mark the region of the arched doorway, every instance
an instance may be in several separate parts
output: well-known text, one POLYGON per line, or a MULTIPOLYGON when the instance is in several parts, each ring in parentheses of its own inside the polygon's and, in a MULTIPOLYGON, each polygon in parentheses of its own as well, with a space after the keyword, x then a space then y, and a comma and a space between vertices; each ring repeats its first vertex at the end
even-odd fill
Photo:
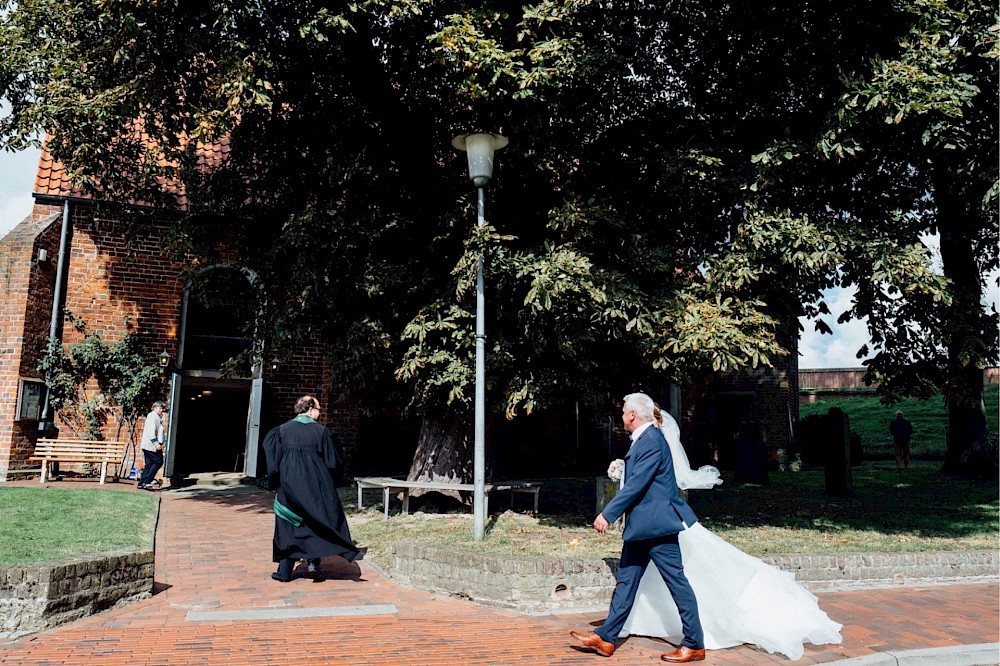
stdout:
POLYGON ((171 381, 171 398, 170 429, 165 473, 171 476, 183 476, 203 472, 239 472, 256 475, 261 386, 260 355, 253 333, 257 310, 256 275, 245 269, 224 265, 205 267, 190 278, 186 286, 181 321, 181 341, 176 369, 171 381))

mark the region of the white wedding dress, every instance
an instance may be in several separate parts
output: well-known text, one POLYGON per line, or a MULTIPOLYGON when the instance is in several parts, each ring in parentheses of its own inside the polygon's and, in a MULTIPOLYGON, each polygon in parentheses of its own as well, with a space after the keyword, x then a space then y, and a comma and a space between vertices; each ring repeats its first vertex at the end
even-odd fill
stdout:
MULTIPOLYGON (((781 653, 794 661, 803 656, 803 643, 824 644, 841 642, 841 625, 833 621, 818 607, 817 598, 794 580, 794 575, 769 565, 739 550, 697 523, 678 534, 685 573, 696 596, 707 649, 716 649, 751 643, 771 653, 781 653)), ((678 645, 683 638, 680 617, 667 588, 654 564, 650 563, 641 580, 634 604, 620 636, 639 635, 663 638, 678 645)), ((670 447, 678 486, 683 489, 706 489, 722 483, 717 469, 709 465, 692 471, 680 441, 678 424, 664 411, 664 424, 661 428, 670 447)))

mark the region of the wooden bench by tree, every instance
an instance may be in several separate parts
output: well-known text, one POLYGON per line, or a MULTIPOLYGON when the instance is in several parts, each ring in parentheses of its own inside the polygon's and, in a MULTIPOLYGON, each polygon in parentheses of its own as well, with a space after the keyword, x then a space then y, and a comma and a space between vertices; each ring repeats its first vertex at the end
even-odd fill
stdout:
MULTIPOLYGON (((388 477, 362 477, 356 479, 358 494, 358 501, 357 505, 359 510, 363 508, 363 489, 372 488, 382 489, 385 520, 389 517, 389 494, 393 490, 402 492, 402 514, 409 513, 409 491, 413 489, 474 492, 474 484, 463 484, 428 481, 410 481, 388 477)), ((488 504, 490 491, 510 491, 512 507, 514 493, 527 493, 533 495, 533 513, 538 514, 538 497, 542 483, 519 481, 505 481, 507 482, 487 483, 484 486, 485 495, 484 500, 486 516, 488 513, 488 504)))
POLYGON ((104 484, 107 474, 107 464, 117 464, 121 462, 123 448, 121 442, 72 439, 50 439, 40 438, 36 444, 34 454, 30 459, 42 461, 40 482, 45 483, 48 470, 48 462, 59 462, 100 463, 101 467, 100 483, 104 484))

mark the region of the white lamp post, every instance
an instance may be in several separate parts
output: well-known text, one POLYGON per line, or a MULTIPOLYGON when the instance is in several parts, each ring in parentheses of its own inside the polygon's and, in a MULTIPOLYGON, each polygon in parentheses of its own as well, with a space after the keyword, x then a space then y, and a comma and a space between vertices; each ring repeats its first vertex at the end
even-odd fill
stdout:
MULTIPOLYGON (((477 283, 475 397, 474 487, 474 507, 473 535, 475 540, 482 540, 484 535, 485 516, 485 344, 483 254, 479 253, 477 260, 477 283)), ((506 146, 509 140, 498 134, 477 133, 458 136, 451 141, 456 149, 467 152, 469 176, 478 191, 477 227, 485 226, 484 203, 484 187, 491 181, 493 174, 494 152, 506 146)))

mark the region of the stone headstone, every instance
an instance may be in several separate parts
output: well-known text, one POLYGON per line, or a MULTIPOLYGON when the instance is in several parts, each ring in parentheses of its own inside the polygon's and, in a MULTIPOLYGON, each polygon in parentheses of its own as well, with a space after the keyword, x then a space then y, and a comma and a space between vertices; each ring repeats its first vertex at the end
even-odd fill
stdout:
POLYGON ((828 435, 826 439, 825 466, 825 487, 827 495, 846 496, 853 492, 852 473, 850 461, 851 443, 851 433, 848 415, 838 408, 830 408, 827 418, 828 428, 828 435))

